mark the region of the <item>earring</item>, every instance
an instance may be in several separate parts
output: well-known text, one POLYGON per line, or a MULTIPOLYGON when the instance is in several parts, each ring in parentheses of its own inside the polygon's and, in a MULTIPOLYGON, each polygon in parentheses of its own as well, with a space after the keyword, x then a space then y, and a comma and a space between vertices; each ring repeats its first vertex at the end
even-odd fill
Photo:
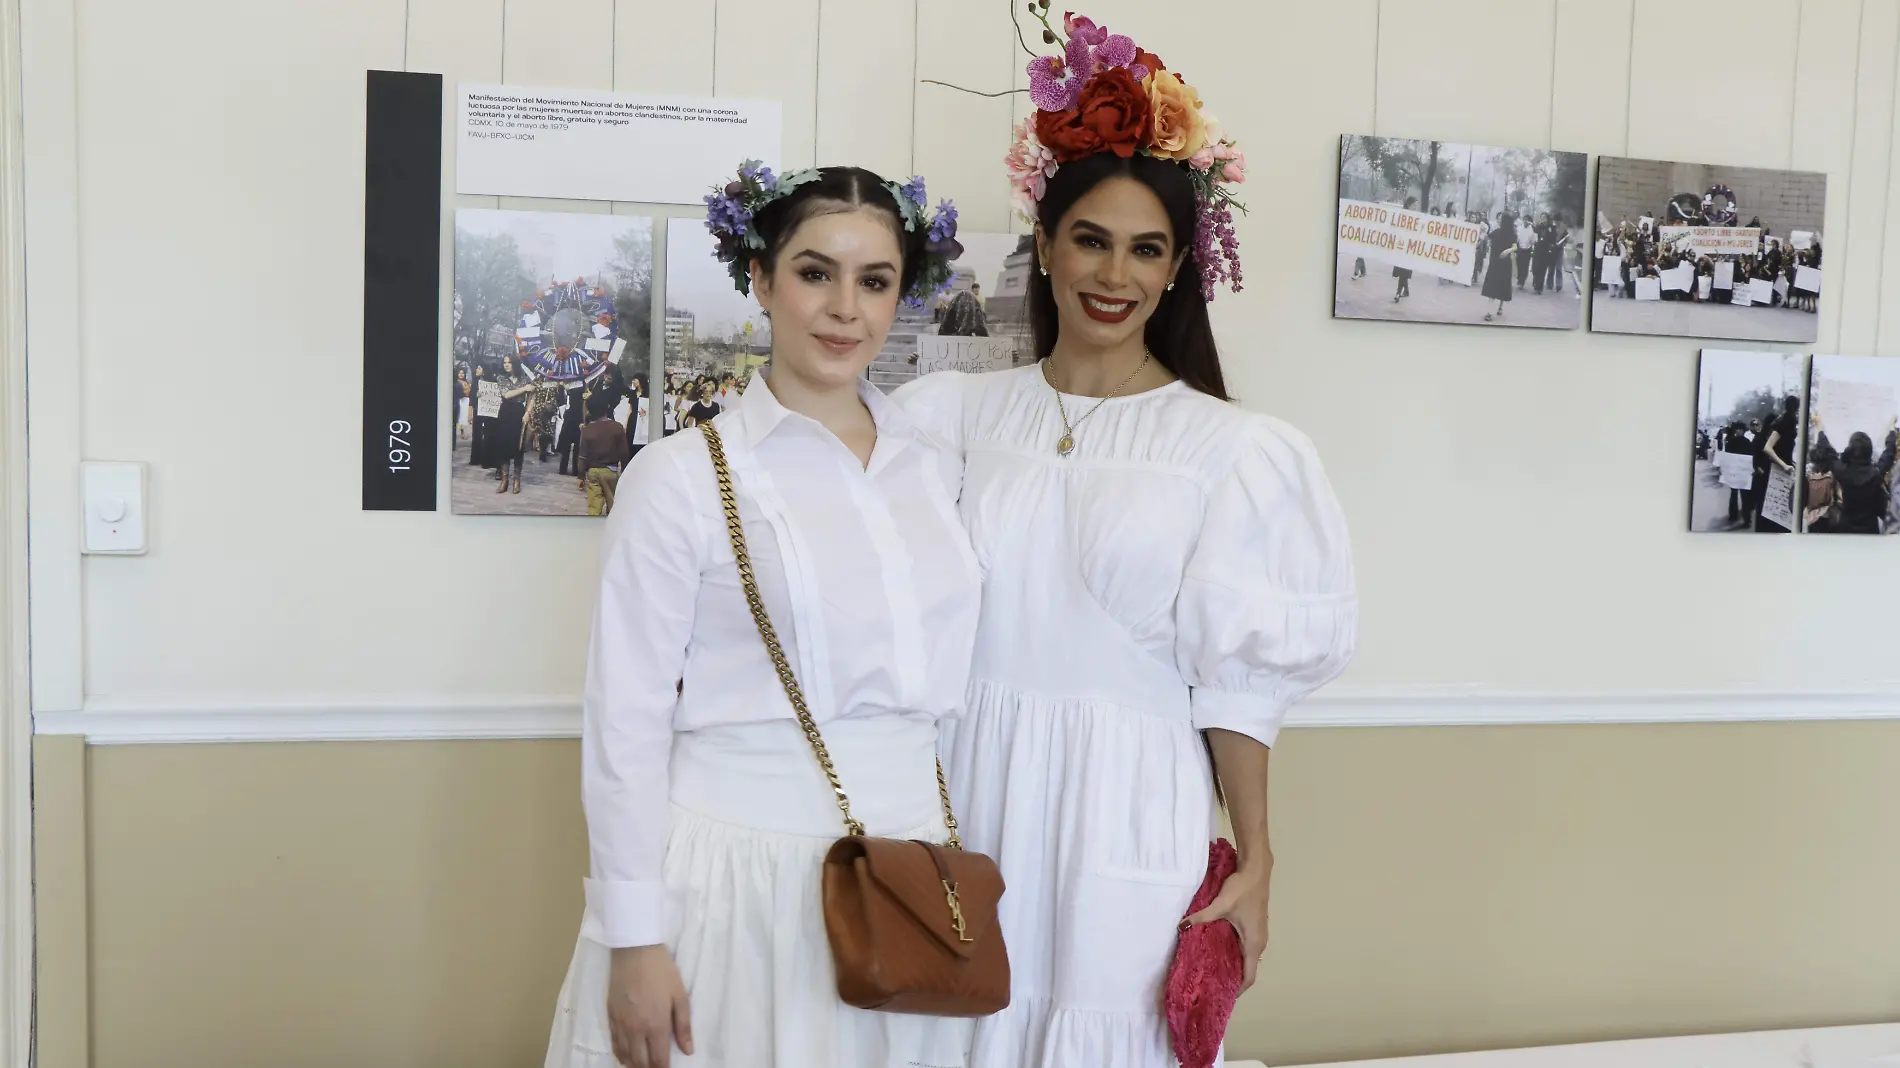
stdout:
POLYGON ((1166 290, 1170 292, 1174 290, 1175 286, 1175 282, 1171 282, 1166 285, 1166 290))
POLYGON ((1044 266, 1039 268, 1041 275, 1045 277, 1049 276, 1049 272, 1046 266, 1044 266))

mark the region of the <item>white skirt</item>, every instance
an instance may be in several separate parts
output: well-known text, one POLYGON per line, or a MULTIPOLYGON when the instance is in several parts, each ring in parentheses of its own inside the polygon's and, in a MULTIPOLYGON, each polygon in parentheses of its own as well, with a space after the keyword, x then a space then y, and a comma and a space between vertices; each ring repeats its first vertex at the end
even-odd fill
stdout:
MULTIPOLYGON (((696 1053, 688 1058, 675 1048, 671 1064, 680 1068, 964 1068, 975 1021, 857 1010, 839 1001, 820 899, 822 857, 843 831, 842 819, 803 734, 791 720, 678 733, 672 759, 672 820, 663 872, 670 900, 667 943, 687 989, 696 1053)), ((935 724, 891 717, 826 723, 822 731, 856 815, 870 834, 941 841, 946 837, 934 782, 935 724)), ((605 1013, 610 950, 590 937, 586 921, 558 1000, 546 1068, 616 1068, 605 1013)))
POLYGON ((1186 689, 1172 699, 1136 694, 1141 706, 1034 694, 979 679, 971 685, 968 713, 945 728, 944 757, 965 845, 994 857, 1009 885, 998 911, 1012 966, 1011 1005, 977 1023, 970 1068, 1175 1068, 1161 996, 1183 916, 1205 874, 1215 815, 1211 771, 1201 738, 1191 725, 1186 689))

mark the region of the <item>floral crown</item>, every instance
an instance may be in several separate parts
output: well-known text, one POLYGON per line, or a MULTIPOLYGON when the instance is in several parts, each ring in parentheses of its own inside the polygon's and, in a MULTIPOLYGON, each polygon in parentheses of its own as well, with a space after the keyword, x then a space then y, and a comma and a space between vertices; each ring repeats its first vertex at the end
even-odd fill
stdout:
MULTIPOLYGON (((716 258, 726 264, 740 294, 750 294, 750 253, 764 250, 765 242, 751 222, 770 203, 821 177, 820 169, 808 168, 779 177, 756 159, 742 162, 737 178, 703 198, 707 206, 706 227, 717 239, 716 258)), ((953 263, 964 251, 957 239, 958 213, 952 201, 942 200, 934 212, 928 213, 924 178, 913 176, 906 185, 885 181, 884 186, 896 202, 906 232, 924 231, 926 239, 925 256, 912 289, 902 296, 907 305, 916 309, 949 289, 955 277, 953 263)))
POLYGON ((1137 153, 1182 164, 1193 182, 1199 208, 1193 252, 1202 274, 1203 296, 1211 301, 1219 281, 1240 292, 1242 277, 1232 212, 1246 210, 1230 190, 1245 180, 1243 153, 1212 116, 1205 113, 1199 94, 1155 55, 1139 48, 1130 37, 1111 33, 1088 18, 1065 12, 1059 30, 1050 20, 1050 0, 1032 0, 1029 9, 1042 24, 1044 44, 1063 44, 1062 55, 1038 55, 1028 64, 1029 95, 1038 110, 1015 127, 1016 139, 1005 159, 1018 213, 1033 224, 1049 178, 1064 164, 1107 151, 1127 159, 1137 153))

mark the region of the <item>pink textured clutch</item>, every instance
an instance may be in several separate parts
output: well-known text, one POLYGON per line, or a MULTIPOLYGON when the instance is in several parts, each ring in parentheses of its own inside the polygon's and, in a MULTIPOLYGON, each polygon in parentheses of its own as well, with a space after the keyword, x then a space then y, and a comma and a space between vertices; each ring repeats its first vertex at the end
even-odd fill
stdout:
MULTIPOLYGON (((1176 1058, 1183 1068, 1212 1068, 1237 1001, 1244 973, 1243 951, 1238 933, 1229 922, 1219 921, 1191 927, 1181 933, 1165 989, 1164 1006, 1176 1058)), ((1226 879, 1237 869, 1237 855, 1231 843, 1219 838, 1210 845, 1207 873, 1189 908, 1188 916, 1205 908, 1214 901, 1226 879)))

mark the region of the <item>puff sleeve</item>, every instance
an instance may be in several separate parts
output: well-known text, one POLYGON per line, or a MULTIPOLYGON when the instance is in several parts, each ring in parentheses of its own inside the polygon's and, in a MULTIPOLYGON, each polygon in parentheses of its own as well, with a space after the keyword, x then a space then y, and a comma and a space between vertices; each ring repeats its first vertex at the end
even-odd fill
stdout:
POLYGON ((1190 688, 1194 728, 1231 730, 1271 746, 1290 707, 1342 673, 1355 648, 1358 612, 1348 535, 1340 508, 1311 443, 1294 429, 1260 415, 1248 419, 1230 468, 1215 478, 1198 540, 1190 556, 1176 607, 1176 665, 1190 688))
POLYGON ((900 404, 913 423, 936 443, 954 455, 960 465, 964 450, 963 413, 965 391, 972 376, 962 372, 945 371, 922 376, 898 388, 892 395, 892 399, 900 404))

